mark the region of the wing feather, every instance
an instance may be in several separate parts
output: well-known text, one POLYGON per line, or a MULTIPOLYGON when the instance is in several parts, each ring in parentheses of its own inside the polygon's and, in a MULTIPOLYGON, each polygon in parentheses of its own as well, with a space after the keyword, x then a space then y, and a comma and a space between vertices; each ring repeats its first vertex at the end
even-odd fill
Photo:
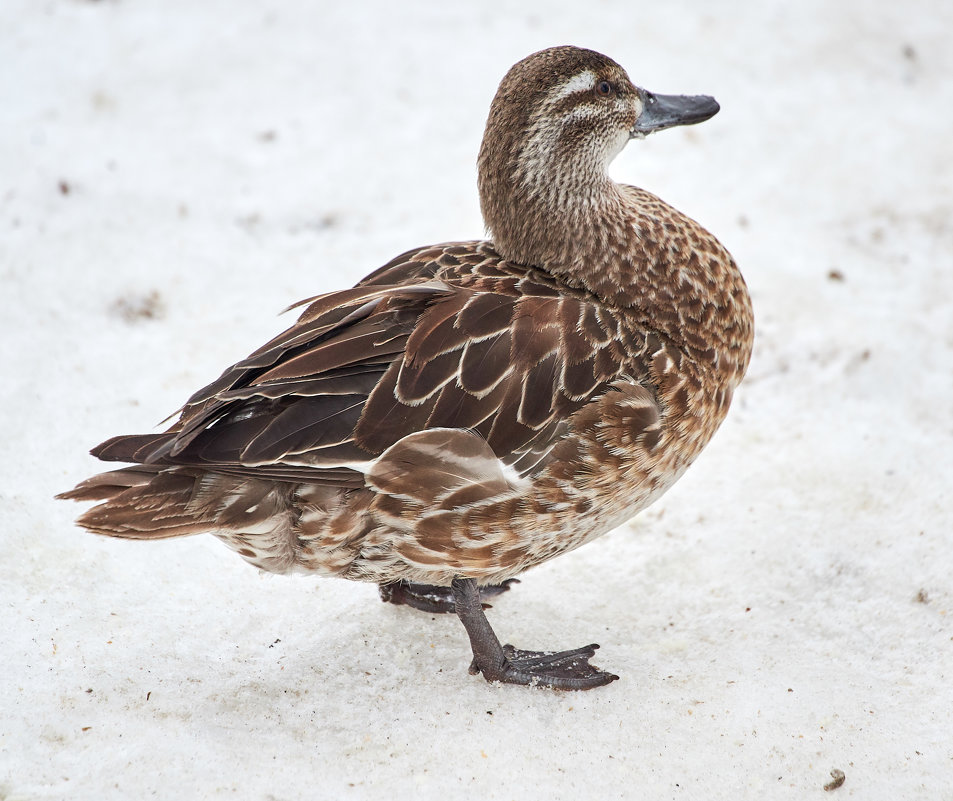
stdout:
POLYGON ((167 433, 112 438, 94 451, 103 459, 198 466, 227 473, 360 487, 362 479, 355 465, 372 462, 405 438, 427 429, 466 430, 483 439, 496 458, 523 474, 539 468, 567 429, 569 417, 621 375, 635 375, 632 337, 609 310, 599 308, 585 293, 565 290, 537 272, 506 263, 485 243, 453 243, 403 254, 353 288, 309 299, 297 322, 191 397, 167 433))

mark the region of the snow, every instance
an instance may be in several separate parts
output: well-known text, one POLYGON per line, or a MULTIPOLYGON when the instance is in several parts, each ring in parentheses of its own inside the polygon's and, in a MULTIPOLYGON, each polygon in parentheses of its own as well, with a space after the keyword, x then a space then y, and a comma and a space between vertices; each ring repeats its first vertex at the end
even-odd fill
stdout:
POLYGON ((0 312, 5 325, 0 402, 5 422, 0 545, 0 799, 244 798, 717 799, 822 797, 833 767, 847 775, 832 795, 865 799, 953 799, 953 503, 953 160, 953 6, 940 0, 728 3, 675 2, 371 3, 6 0, 0 32, 0 312), (466 673, 469 650, 460 622, 378 603, 375 587, 330 580, 260 576, 210 536, 148 544, 95 538, 72 526, 80 507, 51 498, 98 469, 85 450, 112 434, 147 431, 199 387, 289 323, 273 313, 301 298, 349 284, 412 245, 481 236, 474 163, 489 101, 506 68, 533 50, 565 42, 610 54, 650 91, 715 95, 723 111, 702 126, 665 132, 631 144, 613 165, 613 175, 656 192, 713 230, 733 252, 750 283, 759 327, 755 359, 724 428, 686 477, 652 509, 599 541, 530 572, 489 614, 501 638, 527 648, 601 644, 595 663, 623 677, 606 688, 575 695, 490 685, 466 673))

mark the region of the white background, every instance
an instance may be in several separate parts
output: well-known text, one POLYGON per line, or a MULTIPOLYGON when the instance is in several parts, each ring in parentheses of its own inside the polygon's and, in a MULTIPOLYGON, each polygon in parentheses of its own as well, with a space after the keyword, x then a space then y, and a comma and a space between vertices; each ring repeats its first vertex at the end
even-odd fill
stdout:
POLYGON ((668 799, 953 799, 953 522, 953 5, 944 1, 667 2, 361 3, 114 0, 5 0, 0 16, 0 267, 2 462, 0 473, 0 799, 668 799), (724 110, 710 122, 632 143, 612 167, 615 178, 651 189, 713 230, 738 259, 753 293, 759 334, 750 373, 720 434, 686 477, 655 507, 600 541, 535 569, 489 613, 501 637, 524 647, 571 647, 598 640, 597 664, 623 676, 607 688, 577 695, 489 685, 465 672, 470 653, 459 621, 380 604, 374 587, 331 580, 261 576, 209 536, 147 544, 95 538, 71 525, 80 508, 51 498, 98 469, 86 449, 113 434, 149 431, 196 389, 291 322, 275 312, 300 298, 348 285, 410 246, 481 236, 474 163, 489 102, 506 68, 535 49, 566 42, 605 51, 650 91, 715 94, 724 110), (834 767, 847 774, 843 788, 824 793, 834 767))

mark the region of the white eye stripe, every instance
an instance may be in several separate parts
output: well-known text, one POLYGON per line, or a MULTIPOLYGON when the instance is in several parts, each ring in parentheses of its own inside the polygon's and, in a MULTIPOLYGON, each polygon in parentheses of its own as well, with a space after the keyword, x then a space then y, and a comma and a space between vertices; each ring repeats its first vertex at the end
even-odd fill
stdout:
POLYGON ((595 86, 597 75, 593 72, 588 70, 581 73, 576 74, 558 87, 552 94, 552 101, 557 102, 573 94, 592 90, 595 86))

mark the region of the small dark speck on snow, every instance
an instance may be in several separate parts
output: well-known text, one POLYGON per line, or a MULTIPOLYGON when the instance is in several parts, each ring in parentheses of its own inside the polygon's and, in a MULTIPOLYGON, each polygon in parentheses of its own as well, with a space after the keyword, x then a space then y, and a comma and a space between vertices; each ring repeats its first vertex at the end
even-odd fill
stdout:
POLYGON ((147 293, 139 295, 133 294, 116 299, 110 307, 110 313, 120 318, 130 325, 147 320, 155 320, 162 319, 165 315, 166 311, 164 302, 158 290, 152 290, 147 293))
POLYGON ((824 791, 831 791, 840 787, 845 783, 845 774, 841 769, 833 768, 830 773, 833 780, 823 786, 824 791))

